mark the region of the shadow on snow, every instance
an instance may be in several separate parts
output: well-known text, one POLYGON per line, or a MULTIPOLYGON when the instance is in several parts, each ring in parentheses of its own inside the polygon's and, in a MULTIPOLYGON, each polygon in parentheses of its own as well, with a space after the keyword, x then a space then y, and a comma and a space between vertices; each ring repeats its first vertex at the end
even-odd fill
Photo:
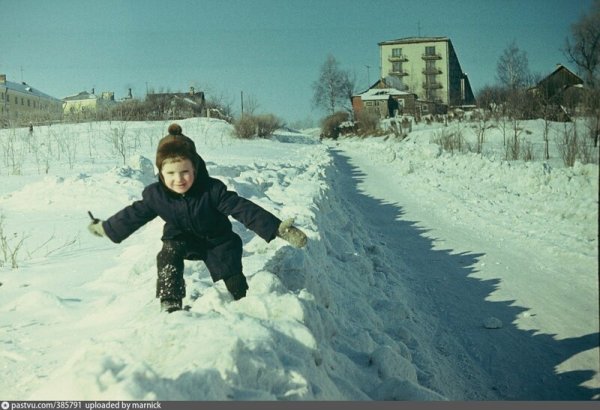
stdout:
MULTIPOLYGON (((375 274, 375 284, 365 283, 363 297, 380 316, 388 336, 402 341, 411 350, 413 363, 418 367, 418 383, 453 400, 590 400, 600 391, 580 386, 594 376, 594 371, 571 371, 558 374, 556 370, 559 365, 579 353, 598 347, 600 334, 595 333, 576 338, 557 340, 553 335, 518 329, 513 323, 527 308, 514 305, 514 301, 486 301, 499 285, 501 279, 483 280, 469 276, 475 271, 474 267, 483 254, 471 253, 452 254, 450 250, 434 250, 433 240, 423 235, 425 231, 413 222, 402 219, 403 211, 397 204, 390 204, 362 193, 358 186, 365 176, 339 152, 332 151, 336 169, 335 186, 330 188, 338 193, 345 210, 336 210, 365 220, 349 222, 365 226, 372 241, 379 242, 380 251, 370 257, 375 272, 387 272, 384 276, 375 274), (371 293, 386 292, 385 286, 404 288, 397 296, 405 296, 412 318, 399 321, 397 315, 378 306, 382 299, 374 297, 371 293), (499 318, 504 325, 499 329, 485 329, 482 322, 489 317, 499 318)), ((291 273, 280 263, 286 259, 286 248, 282 248, 269 265, 289 289, 294 291, 306 286, 311 292, 328 294, 312 279, 326 276, 332 286, 344 286, 344 278, 351 280, 352 264, 330 249, 325 257, 331 266, 320 272, 310 273, 313 248, 309 250, 304 266, 306 278, 298 279, 298 268, 291 273)), ((315 303, 327 304, 320 309, 332 312, 332 321, 339 321, 328 305, 342 305, 348 312, 338 310, 337 315, 362 315, 358 310, 336 295, 345 293, 339 290, 317 299, 315 303)), ((323 240, 314 246, 327 246, 328 235, 343 235, 343 232, 319 232, 323 240)), ((362 354, 353 354, 357 366, 369 366, 368 360, 362 354)), ((324 224, 322 219, 328 217, 317 212, 317 227, 332 226, 331 219, 324 224)), ((337 346, 338 353, 353 351, 351 346, 337 346)), ((342 222, 344 231, 356 229, 342 222)), ((339 325, 338 330, 353 333, 353 329, 342 329, 339 325)), ((358 247, 356 237, 348 240, 358 247)), ((333 209, 328 211, 338 217, 333 209)))

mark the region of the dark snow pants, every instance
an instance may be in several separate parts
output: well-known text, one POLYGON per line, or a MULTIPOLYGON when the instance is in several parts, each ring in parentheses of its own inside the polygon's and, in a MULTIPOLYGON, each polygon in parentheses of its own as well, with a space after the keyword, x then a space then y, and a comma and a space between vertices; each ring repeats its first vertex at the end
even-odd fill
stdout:
POLYGON ((156 296, 162 300, 169 299, 179 300, 186 296, 184 274, 184 260, 201 260, 205 263, 213 281, 224 280, 226 287, 236 300, 245 296, 248 286, 242 271, 242 242, 239 236, 232 232, 232 234, 217 241, 210 241, 186 235, 182 235, 173 239, 163 239, 163 246, 157 257, 157 265, 158 275, 156 296))

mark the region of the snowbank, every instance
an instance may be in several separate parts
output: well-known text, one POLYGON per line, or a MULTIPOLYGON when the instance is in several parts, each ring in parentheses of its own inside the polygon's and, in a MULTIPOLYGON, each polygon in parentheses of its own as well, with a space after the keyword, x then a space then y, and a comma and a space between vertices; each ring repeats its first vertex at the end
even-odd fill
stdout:
MULTIPOLYGON (((0 206, 10 228, 19 227, 29 234, 27 246, 53 235, 78 237, 77 243, 59 252, 25 261, 19 271, 1 269, 2 354, 7 361, 3 369, 0 395, 5 399, 240 400, 300 400, 439 399, 443 397, 421 385, 407 345, 389 335, 389 328, 400 323, 396 312, 409 310, 386 290, 390 284, 377 280, 376 247, 365 237, 343 198, 336 196, 333 162, 326 146, 309 136, 280 135, 273 141, 238 141, 230 139, 225 125, 200 120, 183 122, 184 133, 194 137, 208 164, 209 172, 243 195, 284 218, 293 217, 311 238, 306 250, 295 250, 280 240, 267 244, 236 222, 235 227, 244 240, 244 264, 250 287, 247 298, 234 303, 222 283, 212 284, 203 262, 186 262, 186 276, 189 312, 161 313, 154 298, 155 264, 162 224, 155 220, 119 246, 87 235, 87 209, 102 219, 139 197, 144 184, 151 180, 150 160, 136 154, 127 166, 110 166, 110 147, 95 145, 101 159, 84 159, 86 171, 62 169, 3 194, 0 206)), ((146 134, 163 134, 163 124, 128 126, 142 131, 141 140, 157 140, 146 134)), ((103 128, 116 125, 95 124, 94 133, 111 133, 103 128)))

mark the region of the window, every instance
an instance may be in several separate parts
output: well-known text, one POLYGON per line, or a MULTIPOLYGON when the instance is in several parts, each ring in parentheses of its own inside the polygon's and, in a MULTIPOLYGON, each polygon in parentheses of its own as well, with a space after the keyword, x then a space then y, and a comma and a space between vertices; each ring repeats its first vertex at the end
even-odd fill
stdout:
POLYGON ((402 55, 402 48, 393 48, 392 51, 392 57, 401 57, 402 55))
POLYGON ((393 62, 392 65, 392 72, 396 73, 400 73, 402 70, 402 63, 400 62, 393 62))
POLYGON ((434 56, 436 54, 435 51, 435 46, 429 46, 425 47, 425 54, 428 56, 434 56))

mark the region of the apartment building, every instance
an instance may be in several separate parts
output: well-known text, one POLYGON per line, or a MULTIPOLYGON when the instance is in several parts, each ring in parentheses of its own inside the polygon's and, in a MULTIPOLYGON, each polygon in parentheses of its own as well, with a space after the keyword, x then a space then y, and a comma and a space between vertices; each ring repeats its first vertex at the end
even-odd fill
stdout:
POLYGON ((36 123, 58 120, 62 118, 63 104, 61 100, 48 95, 36 89, 24 82, 19 83, 8 81, 5 74, 0 74, 0 126, 17 125, 25 125, 31 122, 36 123))
POLYGON ((467 75, 463 72, 451 41, 446 37, 411 37, 388 41, 378 43, 380 51, 380 74, 382 79, 389 79, 388 83, 395 83, 395 88, 417 94, 418 99, 448 106, 461 106, 475 104, 475 99, 467 75))

